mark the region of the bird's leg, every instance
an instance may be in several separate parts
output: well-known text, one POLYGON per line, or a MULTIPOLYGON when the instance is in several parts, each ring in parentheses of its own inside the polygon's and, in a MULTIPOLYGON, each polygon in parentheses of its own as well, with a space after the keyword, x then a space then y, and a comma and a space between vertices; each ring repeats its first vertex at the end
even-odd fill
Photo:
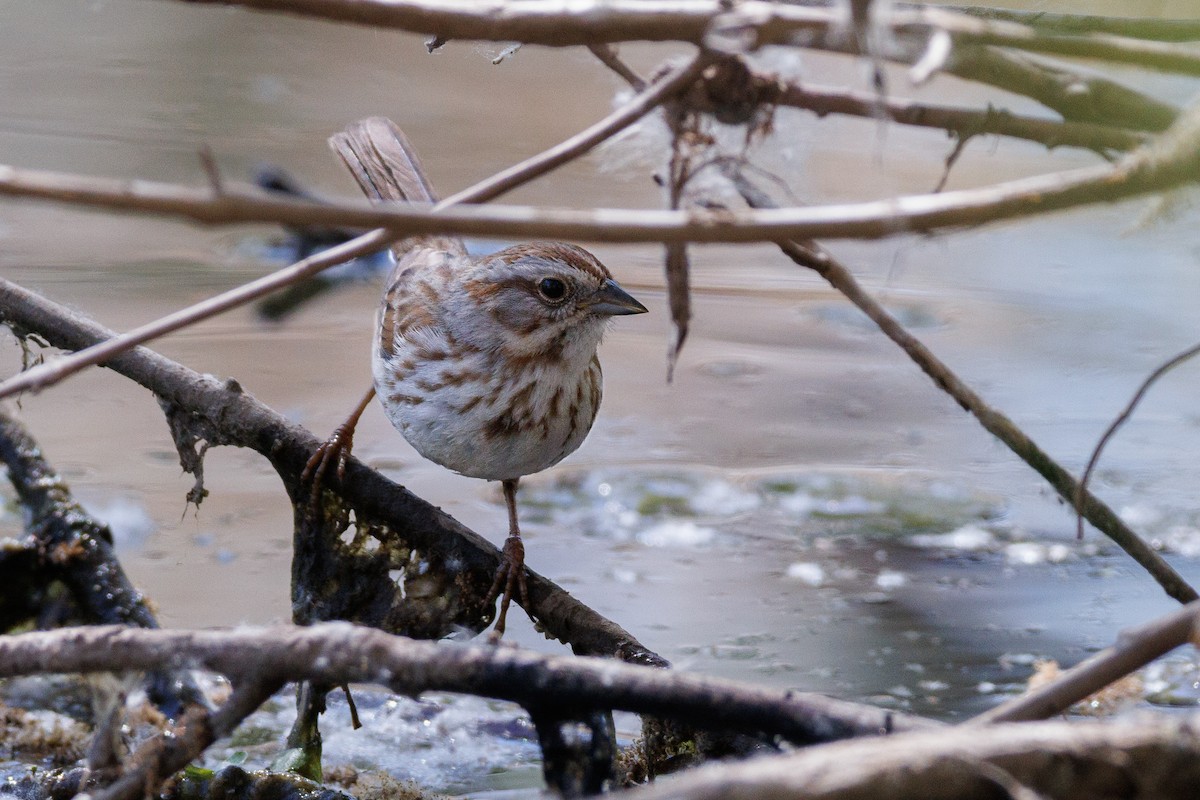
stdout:
POLYGON ((301 486, 311 483, 310 508, 315 509, 319 507, 321 485, 330 465, 336 465, 336 474, 339 484, 344 478, 346 464, 352 450, 354 430, 362 414, 375 396, 375 390, 373 385, 364 395, 356 407, 341 425, 320 445, 307 462, 301 474, 301 486))
POLYGON ((520 604, 529 614, 529 605, 526 574, 524 563, 524 549, 517 518, 516 495, 518 479, 502 480, 502 486, 509 517, 509 535, 504 544, 499 566, 484 605, 490 606, 499 595, 501 599, 501 607, 491 636, 497 640, 504 634, 507 612, 514 594, 518 594, 520 604))

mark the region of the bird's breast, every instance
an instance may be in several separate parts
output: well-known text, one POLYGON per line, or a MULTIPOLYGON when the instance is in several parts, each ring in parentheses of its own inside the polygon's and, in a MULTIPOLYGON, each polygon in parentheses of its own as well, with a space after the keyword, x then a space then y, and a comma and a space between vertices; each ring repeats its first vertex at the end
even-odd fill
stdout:
POLYGON ((582 444, 596 417, 602 394, 602 373, 595 353, 582 365, 554 359, 522 358, 478 350, 428 359, 429 344, 399 341, 390 353, 376 346, 374 366, 376 388, 389 420, 421 455, 461 474, 491 480, 511 479, 541 471, 565 458, 582 444))

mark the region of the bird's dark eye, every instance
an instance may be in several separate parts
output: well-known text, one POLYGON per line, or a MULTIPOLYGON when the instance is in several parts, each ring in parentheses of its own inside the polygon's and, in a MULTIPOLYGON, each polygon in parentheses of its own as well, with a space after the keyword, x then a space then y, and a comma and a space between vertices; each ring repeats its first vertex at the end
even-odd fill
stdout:
POLYGON ((555 278, 547 277, 540 280, 537 286, 538 291, 541 296, 548 301, 555 302, 560 301, 566 296, 566 285, 562 280, 555 278))

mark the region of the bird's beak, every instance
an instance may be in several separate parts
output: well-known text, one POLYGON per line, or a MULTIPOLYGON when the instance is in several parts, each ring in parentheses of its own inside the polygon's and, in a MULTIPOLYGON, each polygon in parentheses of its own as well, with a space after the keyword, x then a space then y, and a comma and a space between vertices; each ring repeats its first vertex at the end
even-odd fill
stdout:
POLYGON ((589 308, 593 313, 606 316, 627 315, 645 313, 649 310, 634 298, 612 279, 608 279, 596 293, 592 295, 588 304, 589 308))

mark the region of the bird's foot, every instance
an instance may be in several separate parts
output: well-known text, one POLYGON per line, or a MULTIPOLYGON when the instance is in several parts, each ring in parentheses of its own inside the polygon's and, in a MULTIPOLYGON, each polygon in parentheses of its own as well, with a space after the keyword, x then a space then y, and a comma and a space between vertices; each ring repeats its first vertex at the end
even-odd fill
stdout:
POLYGON ((300 476, 301 488, 309 486, 309 509, 314 512, 320 508, 320 495, 323 482, 331 467, 339 484, 344 480, 346 467, 353 445, 354 430, 357 419, 342 424, 320 445, 307 462, 300 476))
POLYGON ((529 608, 526 572, 524 564, 524 545, 519 535, 510 535, 506 540, 503 547, 499 566, 484 604, 489 607, 499 597, 501 601, 500 610, 489 638, 493 643, 499 641, 505 630, 507 612, 514 595, 518 597, 519 603, 534 620, 529 608))

